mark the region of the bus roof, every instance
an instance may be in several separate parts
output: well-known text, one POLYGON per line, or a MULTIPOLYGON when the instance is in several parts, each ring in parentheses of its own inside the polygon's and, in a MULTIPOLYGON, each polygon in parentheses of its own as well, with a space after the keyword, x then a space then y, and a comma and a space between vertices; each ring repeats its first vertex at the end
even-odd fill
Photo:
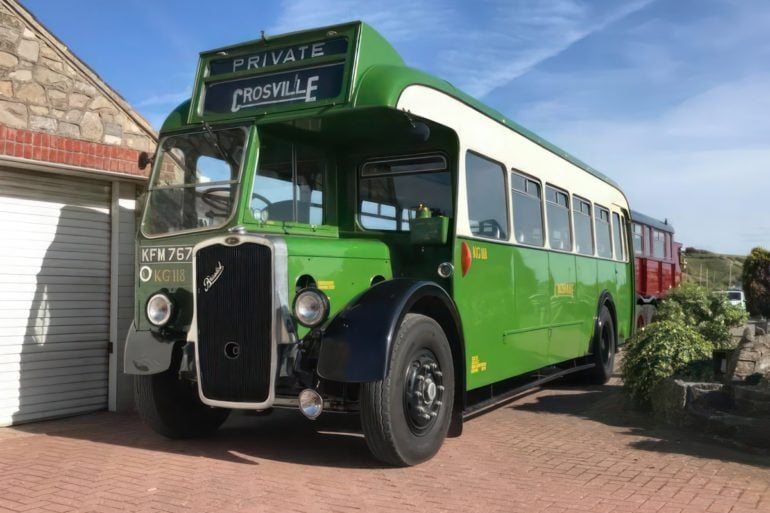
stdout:
POLYGON ((648 216, 637 211, 631 210, 631 220, 640 224, 647 225, 659 230, 671 233, 674 233, 674 227, 667 222, 669 221, 661 221, 654 218, 648 216))
POLYGON ((207 51, 201 53, 192 99, 180 104, 164 122, 161 132, 172 131, 198 125, 203 122, 231 121, 235 118, 252 118, 265 123, 355 108, 374 107, 396 108, 400 95, 410 85, 423 85, 444 93, 457 99, 601 180, 616 188, 621 188, 613 180, 557 146, 549 142, 457 88, 447 81, 405 65, 403 60, 393 47, 375 30, 365 23, 357 21, 349 23, 274 36, 207 51), (251 80, 252 85, 260 77, 280 75, 282 71, 291 72, 338 67, 341 77, 331 77, 337 87, 319 101, 263 104, 255 108, 242 108, 233 101, 232 114, 221 109, 208 115, 206 95, 213 99, 212 91, 214 87, 251 80), (301 51, 309 63, 302 67, 299 51, 315 41, 337 44, 333 54, 321 55, 314 61, 307 49, 301 51), (289 50, 292 54, 292 60, 280 62, 289 50), (354 43, 346 46, 337 43, 342 38, 354 43))

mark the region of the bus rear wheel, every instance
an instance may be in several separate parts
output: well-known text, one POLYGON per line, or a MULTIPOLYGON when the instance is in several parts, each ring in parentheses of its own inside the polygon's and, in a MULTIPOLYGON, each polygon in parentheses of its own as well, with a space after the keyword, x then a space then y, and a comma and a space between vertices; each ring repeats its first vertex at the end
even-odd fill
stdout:
POLYGON ((601 307, 597 320, 596 331, 593 342, 592 359, 595 366, 588 371, 587 377, 590 382, 594 384, 604 384, 608 382, 612 375, 614 367, 615 353, 615 348, 617 347, 616 332, 612 316, 606 304, 601 307))
POLYGON ((429 459, 437 453, 446 437, 450 423, 454 394, 454 373, 452 355, 446 335, 435 320, 419 314, 407 314, 399 328, 392 352, 389 371, 384 380, 363 384, 361 396, 361 417, 362 427, 368 447, 376 458, 391 465, 404 466, 414 465, 429 459))
POLYGON ((217 430, 229 415, 230 409, 211 408, 200 401, 195 384, 178 378, 177 373, 169 370, 163 373, 144 376, 136 376, 134 381, 135 403, 140 416, 155 432, 172 439, 180 439, 206 436, 217 430))

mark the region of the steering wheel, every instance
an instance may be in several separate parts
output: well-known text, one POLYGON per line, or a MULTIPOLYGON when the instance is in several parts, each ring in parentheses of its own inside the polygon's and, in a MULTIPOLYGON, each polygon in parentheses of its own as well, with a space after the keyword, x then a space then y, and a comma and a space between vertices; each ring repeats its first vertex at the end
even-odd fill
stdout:
POLYGON ((230 195, 231 189, 230 187, 212 187, 200 193, 201 199, 205 204, 213 208, 221 211, 228 212, 230 207, 231 201, 230 195), (219 193, 228 193, 227 197, 219 193))
POLYGON ((488 219, 479 221, 479 235, 489 236, 498 239, 504 238, 504 231, 498 222, 494 219, 488 219))
POLYGON ((252 200, 257 199, 265 203, 265 208, 269 207, 273 202, 271 201, 266 197, 260 194, 253 192, 252 195, 252 200))

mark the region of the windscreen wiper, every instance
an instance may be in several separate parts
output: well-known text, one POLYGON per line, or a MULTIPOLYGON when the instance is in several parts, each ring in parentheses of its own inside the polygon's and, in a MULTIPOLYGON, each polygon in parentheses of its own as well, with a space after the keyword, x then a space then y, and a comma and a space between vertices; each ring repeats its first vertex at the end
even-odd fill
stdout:
POLYGON ((208 137, 207 138, 214 147, 218 152, 223 159, 229 164, 238 168, 238 164, 229 152, 225 151, 219 143, 218 137, 207 122, 203 121, 203 127, 208 137))

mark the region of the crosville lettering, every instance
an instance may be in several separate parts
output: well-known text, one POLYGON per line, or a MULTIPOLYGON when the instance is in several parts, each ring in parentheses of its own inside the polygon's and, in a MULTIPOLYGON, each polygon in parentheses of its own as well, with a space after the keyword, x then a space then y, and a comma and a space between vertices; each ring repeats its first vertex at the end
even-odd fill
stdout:
POLYGON ((285 80, 278 82, 271 82, 250 87, 236 89, 233 94, 232 112, 236 112, 245 107, 250 107, 268 103, 277 103, 285 101, 297 101, 310 102, 316 100, 315 92, 318 88, 317 84, 319 79, 319 75, 314 75, 302 80, 299 76, 295 76, 293 80, 285 80))

